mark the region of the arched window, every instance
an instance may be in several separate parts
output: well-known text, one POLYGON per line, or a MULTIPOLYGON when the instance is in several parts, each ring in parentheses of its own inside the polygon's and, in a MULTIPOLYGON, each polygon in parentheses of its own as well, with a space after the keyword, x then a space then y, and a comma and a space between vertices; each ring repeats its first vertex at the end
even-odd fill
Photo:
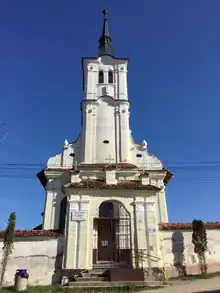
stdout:
POLYGON ((99 217, 113 217, 114 215, 114 207, 113 202, 107 201, 105 202, 104 202, 100 205, 99 210, 99 217))
POLYGON ((104 82, 104 73, 101 69, 99 72, 99 76, 98 78, 99 80, 98 79, 99 84, 105 83, 104 82))
POLYGON ((110 70, 108 73, 108 83, 112 84, 113 82, 113 72, 110 70))

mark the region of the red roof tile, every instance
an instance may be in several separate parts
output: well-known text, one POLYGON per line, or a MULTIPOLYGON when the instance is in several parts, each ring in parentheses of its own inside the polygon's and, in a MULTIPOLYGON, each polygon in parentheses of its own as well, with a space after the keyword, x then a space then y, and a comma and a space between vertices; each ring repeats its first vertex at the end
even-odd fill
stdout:
MULTIPOLYGON (((18 237, 41 237, 39 236, 46 237, 57 237, 62 235, 62 233, 57 230, 18 230, 15 232, 15 236, 18 237)), ((0 233, 0 238, 3 238, 4 236, 5 231, 1 230, 0 233)))
MULTIPOLYGON (((159 230, 191 230, 192 228, 192 223, 160 223, 159 226, 159 230)), ((220 222, 204 222, 205 228, 208 229, 220 229, 220 222)))
POLYGON ((137 166, 133 164, 129 163, 114 163, 110 164, 104 163, 85 164, 81 163, 83 164, 80 164, 80 167, 98 167, 108 169, 113 169, 111 168, 115 169, 117 168, 124 169, 133 169, 137 168, 137 166))
MULTIPOLYGON (((119 163, 109 164, 103 163, 87 164, 83 164, 83 163, 79 165, 80 170, 81 169, 84 167, 85 168, 89 168, 89 167, 93 168, 97 168, 112 169, 118 169, 116 168, 123 169, 135 169, 139 168, 135 165, 130 163, 119 163)), ((62 167, 64 168, 46 168, 37 174, 37 176, 39 179, 42 185, 45 187, 47 183, 47 180, 44 172, 47 171, 70 172, 75 170, 76 171, 75 172, 79 173, 79 170, 76 170, 74 168, 66 168, 62 167)), ((166 172, 166 175, 164 179, 164 184, 166 185, 170 180, 173 176, 173 174, 167 169, 163 168, 162 170, 147 170, 145 171, 145 175, 152 172, 159 172, 161 171, 166 172)))
POLYGON ((121 181, 116 184, 107 184, 102 180, 82 180, 81 182, 77 183, 70 183, 66 185, 65 186, 65 187, 78 188, 82 188, 101 189, 127 189, 146 190, 158 191, 161 189, 159 188, 154 186, 148 185, 142 185, 140 181, 121 181))

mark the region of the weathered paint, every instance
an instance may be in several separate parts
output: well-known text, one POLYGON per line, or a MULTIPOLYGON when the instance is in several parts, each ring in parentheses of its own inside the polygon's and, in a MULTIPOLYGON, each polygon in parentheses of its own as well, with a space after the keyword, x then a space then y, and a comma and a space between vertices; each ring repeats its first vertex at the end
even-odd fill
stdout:
MULTIPOLYGON (((36 237, 32 238, 26 237, 22 237, 15 240, 13 253, 9 257, 6 274, 5 275, 4 283, 7 287, 13 285, 14 281, 14 276, 17 269, 27 269, 30 276, 28 282, 29 285, 50 285, 48 284, 59 282, 60 278, 60 271, 62 264, 63 247, 64 241, 63 237, 54 238, 36 237)), ((2 249, 0 249, 0 261, 2 258, 2 249)), ((4 244, 0 241, 0 248, 4 244)))
MULTIPOLYGON (((174 265, 176 262, 181 261, 186 268, 187 274, 196 274, 200 273, 200 269, 199 265, 198 256, 194 252, 194 246, 192 243, 192 231, 190 230, 187 231, 183 230, 179 230, 175 231, 160 231, 161 244, 163 244, 164 258, 168 276, 171 277, 178 276, 178 271, 174 265)), ((220 245, 219 247, 220 239, 220 230, 209 230, 207 228, 208 249, 206 253, 207 262, 208 266, 208 272, 213 272, 220 271, 220 245)))

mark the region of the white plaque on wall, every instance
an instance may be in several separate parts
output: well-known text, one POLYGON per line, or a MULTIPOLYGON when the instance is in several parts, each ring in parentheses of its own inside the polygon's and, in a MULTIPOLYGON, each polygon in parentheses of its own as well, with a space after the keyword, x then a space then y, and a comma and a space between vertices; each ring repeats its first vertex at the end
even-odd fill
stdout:
POLYGON ((142 203, 136 203, 136 211, 139 212, 143 212, 144 210, 144 204, 142 203))
POLYGON ((148 228, 149 237, 150 236, 155 236, 156 234, 156 228, 148 228))
POLYGON ((71 214, 71 221, 85 221, 86 219, 86 213, 83 211, 72 211, 71 214))
POLYGON ((154 211, 155 203, 147 203, 147 208, 146 208, 148 212, 150 212, 154 211))
POLYGON ((70 202, 70 209, 73 210, 78 210, 78 205, 79 207, 78 202, 70 202))

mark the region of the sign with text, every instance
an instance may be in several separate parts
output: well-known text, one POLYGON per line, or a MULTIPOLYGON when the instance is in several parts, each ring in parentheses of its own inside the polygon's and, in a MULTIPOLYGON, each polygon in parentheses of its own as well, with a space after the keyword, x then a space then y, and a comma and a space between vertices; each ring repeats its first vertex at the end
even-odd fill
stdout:
POLYGON ((71 221, 85 221, 86 219, 86 215, 85 211, 72 211, 71 214, 71 221))
POLYGON ((156 228, 148 228, 148 232, 150 236, 156 236, 156 228))
POLYGON ((154 211, 155 203, 153 202, 149 203, 147 203, 147 211, 150 212, 154 211))

